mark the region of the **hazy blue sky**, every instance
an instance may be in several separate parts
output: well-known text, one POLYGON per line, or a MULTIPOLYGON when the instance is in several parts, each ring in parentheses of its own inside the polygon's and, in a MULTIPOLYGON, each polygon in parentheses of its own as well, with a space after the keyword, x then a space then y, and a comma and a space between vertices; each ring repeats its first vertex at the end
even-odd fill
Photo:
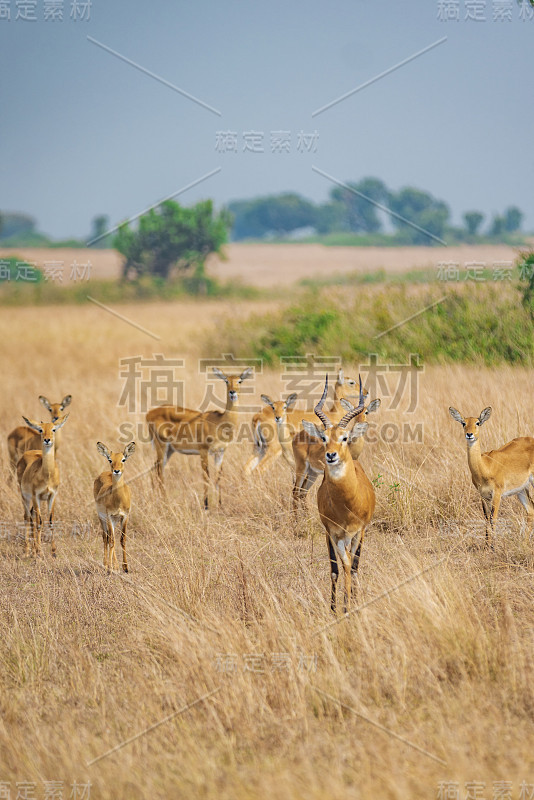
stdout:
POLYGON ((52 7, 50 0, 0 2, 0 209, 25 211, 37 217, 40 229, 55 237, 87 235, 94 215, 107 213, 113 225, 219 168, 220 172, 178 197, 186 205, 211 196, 217 203, 290 189, 316 201, 325 200, 332 185, 313 166, 343 181, 377 175, 393 190, 409 184, 426 189, 450 205, 456 222, 464 210, 479 209, 489 215, 515 203, 526 213, 526 227, 534 230, 534 112, 532 70, 534 19, 521 20, 518 1, 485 0, 485 22, 464 19, 481 0, 395 2, 364 0, 247 2, 92 0, 89 20, 71 18, 72 0, 63 0, 63 20, 44 20, 52 7), (448 40, 313 118, 314 111, 444 37, 448 40), (87 40, 89 36, 220 111, 221 117, 188 99, 87 40), (238 153, 217 150, 217 132, 236 132, 238 153), (271 152, 271 132, 290 131, 289 152, 271 152), (262 133, 264 152, 243 151, 247 131, 262 133), (315 153, 297 149, 299 132, 318 133, 315 153), (451 14, 457 5, 459 20, 441 21, 438 17, 445 4, 451 14), (14 19, 34 6, 37 20, 14 19), (504 13, 504 22, 492 17, 504 13))

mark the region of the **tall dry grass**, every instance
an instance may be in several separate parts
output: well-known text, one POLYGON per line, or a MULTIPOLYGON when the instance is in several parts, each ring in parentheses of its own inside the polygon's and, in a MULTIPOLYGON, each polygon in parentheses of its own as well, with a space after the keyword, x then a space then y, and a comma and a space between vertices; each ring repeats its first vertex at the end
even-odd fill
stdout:
MULTIPOLYGON (((224 462, 221 511, 203 512, 199 459, 174 455, 166 471, 169 500, 162 503, 146 474, 131 482, 133 503, 128 544, 131 574, 107 576, 101 566, 102 546, 92 499, 92 480, 106 465, 95 449, 98 438, 115 448, 119 424, 129 417, 116 405, 122 389, 118 359, 160 352, 185 358, 191 404, 201 402, 206 378, 196 373, 199 331, 227 315, 247 314, 249 307, 176 304, 118 309, 162 337, 158 342, 97 308, 3 310, 0 322, 3 387, 0 517, 3 537, 0 541, 0 781, 9 781, 16 797, 16 781, 35 781, 36 797, 44 796, 44 781, 63 781, 65 797, 73 783, 92 783, 90 798, 349 798, 435 798, 439 782, 459 781, 463 797, 467 781, 484 781, 488 798, 496 781, 511 781, 517 798, 521 782, 534 783, 533 728, 534 582, 532 541, 521 528, 523 510, 513 498, 501 504, 507 530, 496 537, 494 553, 484 549, 479 498, 470 483, 461 429, 446 413, 450 404, 471 415, 492 404, 495 413, 480 433, 485 450, 532 432, 530 371, 519 369, 431 368, 422 374, 417 411, 410 416, 384 402, 375 422, 423 422, 424 442, 378 442, 365 448, 361 463, 377 485, 377 513, 365 541, 353 604, 363 607, 334 626, 328 603, 329 579, 326 547, 313 496, 296 529, 289 514, 290 470, 282 461, 265 478, 242 476, 251 445, 232 445, 224 462), (10 534, 23 512, 17 488, 9 477, 5 437, 24 415, 40 417, 39 393, 57 399, 68 392, 74 395, 59 457, 62 475, 56 518, 65 525, 54 561, 46 544, 42 560, 23 558, 23 545, 10 534), (93 759, 215 689, 217 693, 88 767, 93 759), (91 535, 72 537, 72 522, 91 526, 91 535)), ((150 445, 141 444, 127 464, 127 481, 152 464, 150 445)), ((256 379, 252 401, 283 388, 273 371, 256 379)))

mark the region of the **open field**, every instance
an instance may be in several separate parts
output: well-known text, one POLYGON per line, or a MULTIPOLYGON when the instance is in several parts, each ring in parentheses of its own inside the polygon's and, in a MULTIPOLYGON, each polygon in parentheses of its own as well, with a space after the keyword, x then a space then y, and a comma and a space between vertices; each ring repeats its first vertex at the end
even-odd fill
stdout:
MULTIPOLYGON (((486 264, 490 269, 494 263, 513 262, 517 256, 517 249, 507 245, 466 245, 451 247, 344 247, 313 244, 256 244, 232 243, 224 248, 228 260, 211 257, 208 261, 208 271, 222 280, 239 279, 248 285, 264 288, 290 285, 298 280, 358 272, 367 273, 382 270, 394 274, 414 269, 427 269, 436 270, 439 262, 457 262, 462 269, 466 263, 486 264)), ((22 257, 42 268, 46 262, 64 261, 63 283, 70 283, 71 266, 75 261, 79 265, 91 262, 91 277, 96 280, 115 279, 120 276, 121 258, 115 250, 44 248, 0 248, 0 259, 13 255, 22 257)))
MULTIPOLYGON (((165 473, 169 502, 161 501, 147 472, 154 459, 139 412, 117 404, 125 387, 119 359, 160 353, 186 362, 175 374, 186 382, 186 404, 202 403, 207 380, 197 369, 198 359, 220 354, 204 351, 200 341, 230 316, 236 320, 262 308, 258 303, 136 303, 116 310, 162 338, 158 341, 95 306, 1 310, 3 398, 0 451, 4 490, 0 496, 0 705, 0 781, 21 782, 35 782, 35 797, 42 798, 46 781, 62 781, 68 798, 73 783, 91 783, 91 800, 206 797, 220 800, 354 798, 434 799, 440 783, 459 782, 462 798, 468 782, 486 782, 480 797, 492 798, 495 782, 511 782, 513 800, 519 799, 522 781, 534 786, 534 540, 523 527, 524 511, 513 497, 503 500, 494 553, 484 549, 481 504, 469 478, 462 429, 446 412, 451 404, 468 416, 491 404, 494 413, 481 432, 482 449, 492 449, 519 435, 534 435, 531 371, 521 368, 427 367, 419 379, 414 413, 407 413, 408 389, 393 408, 399 374, 384 373, 376 429, 402 432, 395 441, 366 442, 361 464, 377 485, 377 509, 364 544, 359 577, 353 593, 354 614, 334 625, 328 602, 330 585, 326 546, 313 495, 296 529, 289 514, 291 471, 281 462, 266 477, 244 477, 242 468, 252 449, 247 441, 231 445, 224 464, 221 511, 203 512, 199 458, 174 455, 165 473), (68 393, 73 395, 59 456, 62 478, 57 504, 57 560, 45 542, 42 559, 25 558, 15 525, 22 520, 22 503, 8 469, 6 435, 27 416, 41 419, 40 393, 55 402, 68 393), (139 447, 125 467, 134 497, 128 546, 131 574, 107 576, 101 565, 103 547, 92 499, 92 480, 108 466, 95 449, 99 439, 115 450, 122 423, 130 423, 139 447), (422 441, 414 441, 408 432, 421 423, 422 441), (166 718, 200 698, 206 698, 171 719, 166 718)), ((278 395, 286 390, 275 370, 255 377, 243 402, 258 408, 260 392, 278 395)), ((224 384, 210 381, 216 397, 224 398, 224 384)))

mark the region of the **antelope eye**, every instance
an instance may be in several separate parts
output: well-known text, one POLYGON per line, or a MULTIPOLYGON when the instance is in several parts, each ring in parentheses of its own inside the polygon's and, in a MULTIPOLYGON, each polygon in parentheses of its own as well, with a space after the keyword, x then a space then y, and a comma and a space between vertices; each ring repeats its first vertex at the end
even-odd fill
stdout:
POLYGON ((475 423, 477 427, 478 425, 479 427, 479 421, 478 421, 475 423))
POLYGON ((466 425, 465 422, 463 422, 461 423, 464 428, 465 428, 466 425))

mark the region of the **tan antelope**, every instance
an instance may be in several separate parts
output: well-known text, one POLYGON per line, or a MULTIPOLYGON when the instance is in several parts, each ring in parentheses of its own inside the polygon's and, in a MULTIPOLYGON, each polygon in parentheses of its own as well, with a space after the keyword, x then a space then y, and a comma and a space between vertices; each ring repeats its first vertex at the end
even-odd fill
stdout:
MULTIPOLYGON (((305 430, 301 430, 293 436, 292 445, 295 467, 295 479, 292 496, 293 500, 293 509, 295 513, 303 501, 319 476, 323 474, 325 466, 324 457, 324 449, 321 443, 311 438, 305 430)), ((356 424, 365 422, 368 414, 377 410, 381 403, 380 398, 369 402, 369 392, 364 396, 360 385, 360 397, 363 397, 364 408, 355 417, 356 424)), ((359 436, 350 442, 349 447, 351 457, 356 461, 362 453, 364 445, 364 436, 359 436)), ((340 398, 339 405, 341 412, 336 409, 332 411, 331 416, 335 422, 345 413, 352 410, 353 406, 344 398, 340 398)))
POLYGON ((129 486, 125 483, 123 474, 125 462, 135 450, 135 442, 131 442, 124 448, 123 452, 111 452, 102 442, 97 442, 97 451, 109 461, 111 471, 104 471, 95 479, 93 491, 98 515, 101 524, 104 548, 103 564, 109 573, 113 572, 113 567, 118 565, 115 549, 115 528, 120 529, 120 538, 123 559, 122 568, 125 573, 129 572, 128 567, 126 549, 127 527, 131 504, 131 494, 129 486))
POLYGON ((321 521, 325 528, 331 571, 331 609, 336 612, 336 586, 339 572, 337 559, 339 555, 344 571, 344 611, 348 612, 351 596, 351 574, 357 572, 365 530, 373 515, 375 507, 375 493, 372 485, 358 461, 353 461, 350 451, 350 443, 363 435, 368 427, 368 422, 357 422, 349 432, 347 425, 364 409, 364 396, 360 386, 359 405, 351 409, 335 425, 322 410, 326 397, 328 382, 327 377, 322 397, 314 410, 323 425, 322 429, 313 423, 303 420, 303 426, 311 438, 318 439, 323 448, 325 465, 323 481, 317 495, 318 508, 321 521))
POLYGON ((294 465, 292 452, 286 441, 282 444, 279 439, 278 428, 287 424, 287 416, 297 399, 297 393, 292 393, 284 400, 272 401, 269 396, 262 394, 261 398, 266 406, 252 417, 252 429, 254 438, 252 455, 245 465, 245 473, 249 474, 256 469, 261 473, 267 469, 282 455, 293 469, 294 465))
POLYGON ((29 450, 24 452, 17 463, 16 471, 24 508, 25 534, 25 554, 30 555, 30 530, 33 541, 33 555, 41 555, 41 534, 43 523, 43 503, 46 507, 45 514, 51 529, 51 548, 52 556, 57 555, 53 529, 53 518, 55 502, 60 480, 59 468, 55 460, 55 437, 69 416, 68 413, 54 422, 40 423, 22 417, 30 429, 40 435, 40 450, 29 450))
MULTIPOLYGON (((259 441, 255 440, 253 447, 253 454, 245 466, 245 471, 250 472, 255 469, 261 464, 261 471, 272 465, 281 453, 294 470, 295 466, 292 443, 293 438, 298 430, 303 418, 312 421, 316 418, 313 410, 305 411, 287 407, 285 415, 275 415, 275 428, 271 428, 273 416, 267 408, 253 418, 253 430, 258 434, 259 441), (273 429, 277 433, 276 439, 272 436, 273 429), (255 427, 259 418, 260 428, 255 427)), ((340 418, 344 412, 340 403, 343 398, 358 397, 356 390, 357 383, 355 379, 345 378, 343 369, 339 369, 337 378, 334 388, 334 398, 329 412, 340 418)), ((264 403, 270 399, 263 394, 264 403)), ((272 411, 275 404, 270 403, 272 411)), ((277 401, 280 405, 284 401, 277 401)))
MULTIPOLYGON (((279 400, 273 403, 267 395, 262 395, 262 400, 268 405, 251 419, 254 436, 254 442, 252 448, 252 454, 245 466, 245 472, 248 474, 257 468, 260 473, 272 466, 281 454, 290 466, 295 470, 295 462, 292 442, 303 418, 313 422, 315 418, 315 412, 292 408, 296 401, 297 395, 293 393, 285 401, 279 400)), ((340 368, 334 388, 334 399, 330 411, 342 417, 344 412, 339 403, 343 397, 356 397, 355 391, 356 381, 352 378, 346 378, 340 368)))
MULTIPOLYGON (((35 431, 26 426, 17 426, 8 436, 8 449, 11 466, 15 471, 18 460, 25 451, 30 450, 39 450, 41 447, 41 438, 35 431)), ((60 403, 50 403, 47 398, 43 396, 39 396, 39 400, 42 404, 50 413, 52 423, 57 422, 65 408, 71 403, 72 395, 66 395, 60 403)), ((61 439, 61 433, 58 429, 55 439, 55 451, 57 454, 61 439)))
POLYGON ((529 484, 534 485, 534 437, 517 437, 498 449, 480 453, 479 428, 490 416, 492 411, 491 407, 485 408, 478 417, 464 417, 454 408, 450 406, 449 411, 452 418, 461 423, 464 429, 467 446, 467 458, 473 484, 481 496, 483 512, 486 520, 486 544, 492 546, 492 536, 502 497, 515 495, 526 510, 528 525, 532 528, 534 521, 534 504, 528 492, 529 484))
POLYGON ((238 410, 240 384, 254 372, 250 366, 238 376, 227 376, 214 366, 212 371, 227 384, 227 399, 224 411, 216 410, 201 412, 167 406, 153 409, 146 414, 151 439, 156 449, 155 471, 163 488, 163 470, 172 453, 177 452, 189 455, 199 455, 204 477, 204 507, 208 509, 208 491, 210 480, 209 455, 214 455, 214 469, 213 482, 220 505, 220 481, 223 460, 226 448, 233 440, 238 420, 238 410))

